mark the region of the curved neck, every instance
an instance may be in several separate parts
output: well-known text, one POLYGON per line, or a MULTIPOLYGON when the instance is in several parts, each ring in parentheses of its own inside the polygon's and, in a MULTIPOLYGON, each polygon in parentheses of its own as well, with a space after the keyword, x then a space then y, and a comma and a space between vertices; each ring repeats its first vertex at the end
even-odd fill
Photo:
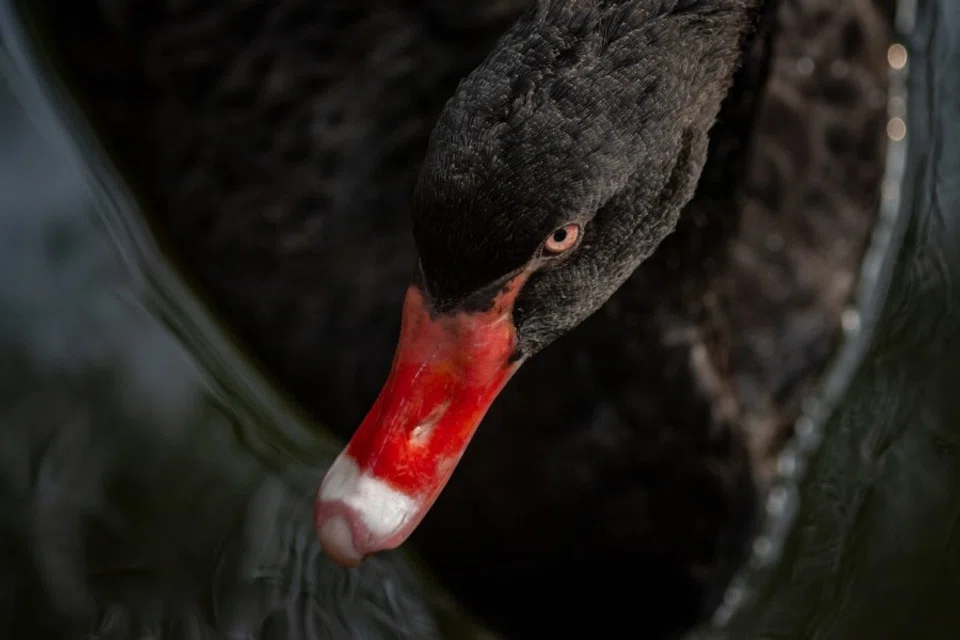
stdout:
POLYGON ((647 289, 657 282, 684 283, 658 297, 667 306, 682 305, 689 296, 696 297, 725 258, 725 249, 739 228, 739 210, 738 201, 751 148, 756 117, 770 70, 778 0, 764 0, 756 9, 756 27, 744 41, 741 65, 735 75, 731 89, 722 104, 720 112, 709 134, 709 151, 692 200, 683 208, 674 233, 667 237, 625 286, 647 289))

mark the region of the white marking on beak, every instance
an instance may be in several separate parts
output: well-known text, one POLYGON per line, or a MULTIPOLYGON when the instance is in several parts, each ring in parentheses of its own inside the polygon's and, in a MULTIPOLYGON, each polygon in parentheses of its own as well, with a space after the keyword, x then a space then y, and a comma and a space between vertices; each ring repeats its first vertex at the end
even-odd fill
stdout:
POLYGON ((346 452, 342 452, 330 467, 321 484, 317 498, 322 501, 340 501, 355 511, 361 521, 372 535, 379 537, 386 537, 395 532, 416 515, 420 508, 419 503, 409 496, 388 486, 385 482, 360 470, 357 464, 346 452))

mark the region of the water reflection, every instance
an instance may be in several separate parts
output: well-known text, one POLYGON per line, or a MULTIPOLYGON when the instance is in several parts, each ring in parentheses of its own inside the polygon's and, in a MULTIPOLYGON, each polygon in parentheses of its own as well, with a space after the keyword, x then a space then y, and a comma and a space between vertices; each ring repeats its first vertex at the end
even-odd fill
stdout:
POLYGON ((240 638, 353 637, 429 638, 437 634, 422 587, 400 553, 379 555, 355 573, 338 568, 321 554, 311 531, 311 496, 335 445, 288 413, 205 320, 197 306, 160 262, 148 262, 148 236, 134 236, 133 220, 119 226, 108 214, 117 210, 100 176, 84 175, 28 76, 23 74, 7 14, 0 88, 0 317, 0 577, 0 627, 18 637, 173 638, 236 637, 240 638), (28 109, 14 99, 14 88, 28 109))

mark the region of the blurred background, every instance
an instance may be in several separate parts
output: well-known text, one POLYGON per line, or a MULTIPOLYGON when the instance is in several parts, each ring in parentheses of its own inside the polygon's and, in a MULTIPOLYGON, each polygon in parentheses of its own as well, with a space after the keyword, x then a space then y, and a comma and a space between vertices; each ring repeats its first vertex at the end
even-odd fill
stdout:
POLYGON ((960 627, 952 596, 957 588, 958 311, 951 283, 960 272, 957 180, 960 19, 947 0, 768 1, 711 135, 710 159, 678 229, 600 312, 528 363, 492 408, 449 486, 409 544, 344 570, 325 557, 313 534, 312 501, 323 474, 377 395, 394 353, 403 293, 417 265, 408 223, 414 184, 429 134, 443 104, 532 2, 525 0, 386 1, 292 0, 4 2, 0 19, 0 628, 17 638, 532 638, 565 634, 606 638, 956 638, 960 627))

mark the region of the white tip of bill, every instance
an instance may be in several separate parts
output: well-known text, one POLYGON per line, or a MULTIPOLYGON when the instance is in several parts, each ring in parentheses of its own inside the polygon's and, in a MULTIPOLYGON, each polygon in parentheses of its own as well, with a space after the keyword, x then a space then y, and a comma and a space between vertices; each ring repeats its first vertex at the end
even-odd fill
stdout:
POLYGON ((323 480, 317 496, 318 503, 340 503, 352 510, 356 525, 361 525, 372 538, 377 539, 388 537, 418 515, 421 505, 409 496, 392 488, 380 479, 361 471, 352 458, 345 450, 337 458, 331 466, 323 480))

